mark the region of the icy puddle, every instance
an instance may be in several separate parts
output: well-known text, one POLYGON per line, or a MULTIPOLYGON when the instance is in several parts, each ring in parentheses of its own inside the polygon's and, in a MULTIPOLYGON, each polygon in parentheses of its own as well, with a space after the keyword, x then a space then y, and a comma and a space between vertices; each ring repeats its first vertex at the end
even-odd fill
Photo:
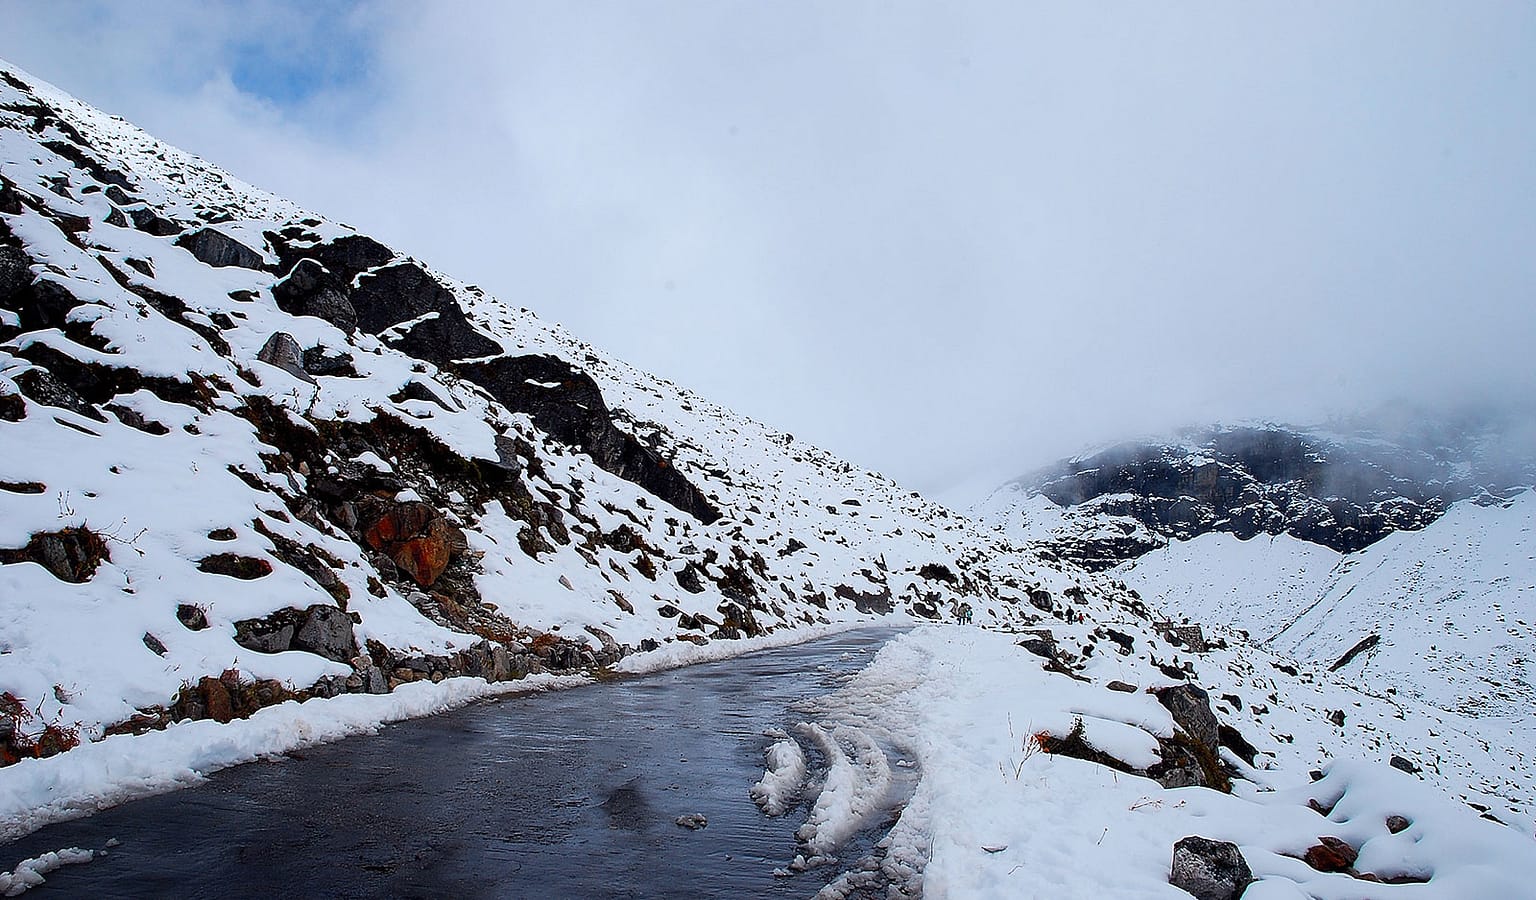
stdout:
MULTIPOLYGON (((809 643, 611 683, 480 704, 443 715, 389 726, 381 734, 314 748, 280 762, 250 764, 216 773, 204 784, 45 828, 0 849, 0 871, 59 847, 103 848, 114 838, 122 843, 89 864, 55 869, 32 896, 173 897, 810 897, 851 870, 875 868, 880 842, 918 779, 898 751, 857 730, 815 721, 803 702, 833 690, 844 676, 863 667, 895 630, 868 628, 809 643), (777 743, 776 801, 785 814, 766 816, 748 793, 765 777, 765 751, 777 743), (693 814, 707 818, 707 826, 691 831, 676 820, 693 814)), ((877 887, 860 878, 856 896, 877 887)))

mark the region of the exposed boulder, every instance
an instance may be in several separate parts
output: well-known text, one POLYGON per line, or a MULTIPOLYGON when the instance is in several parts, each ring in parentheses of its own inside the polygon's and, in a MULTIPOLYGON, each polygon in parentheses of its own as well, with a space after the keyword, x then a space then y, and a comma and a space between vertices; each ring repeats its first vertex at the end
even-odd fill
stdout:
POLYGON ((303 363, 303 351, 295 339, 285 332, 280 331, 271 335, 257 354, 258 360, 283 370, 299 379, 314 384, 314 380, 306 370, 303 363))
POLYGON ((1219 727, 1220 745, 1230 750, 1249 765, 1254 765, 1258 752, 1257 748, 1252 744, 1235 728, 1222 723, 1219 727))
POLYGON ((60 580, 73 583, 84 583, 94 575, 101 562, 110 560, 110 552, 102 536, 85 527, 68 527, 55 532, 42 532, 33 534, 26 545, 19 549, 0 549, 0 564, 34 562, 42 566, 60 580))
POLYGON ((305 617, 292 639, 292 649, 313 653, 338 662, 346 662, 358 655, 358 647, 353 631, 353 622, 346 613, 335 607, 317 605, 309 608, 305 617))
POLYGON ((205 676, 198 682, 197 691, 202 702, 204 716, 222 724, 230 722, 234 717, 233 704, 228 688, 220 679, 205 676))
POLYGON ((341 351, 330 351, 322 345, 303 350, 302 362, 304 370, 312 376, 358 377, 351 354, 341 351))
MULTIPOLYGON (((68 313, 83 303, 60 283, 46 277, 32 282, 26 263, 29 259, 17 249, 0 247, 0 269, 6 266, 5 256, 13 255, 13 263, 20 263, 19 271, 13 269, 8 280, 12 281, 11 285, 0 284, 0 305, 15 311, 18 315, 20 331, 31 331, 49 328, 64 329, 68 324, 68 313), (14 260, 14 255, 20 255, 20 260, 14 260)), ((5 279, 5 274, 0 271, 0 279, 5 279)))
POLYGON ((1175 887, 1185 891, 1199 900, 1238 900, 1253 879, 1252 872, 1235 843, 1208 839, 1197 836, 1189 836, 1178 841, 1174 846, 1169 882, 1175 887))
POLYGON ((288 607, 261 618, 241 620, 234 623, 236 642, 241 646, 261 653, 276 653, 292 650, 308 652, 339 662, 349 662, 359 655, 351 617, 337 607, 317 604, 304 609, 288 607))
POLYGON ((862 613, 889 614, 894 607, 889 585, 879 585, 877 589, 872 591, 863 591, 847 585, 837 585, 833 591, 835 596, 853 603, 856 609, 862 613))
POLYGON ((421 587, 430 587, 444 571, 452 559, 465 545, 464 535, 432 506, 420 501, 407 501, 388 508, 363 530, 364 538, 372 548, 384 553, 421 587))
POLYGON ((1322 872, 1346 872, 1353 866, 1359 854, 1350 844, 1336 837, 1325 836, 1318 839, 1319 843, 1308 849, 1305 853, 1303 859, 1312 868, 1322 872))
POLYGON ((349 286, 320 263, 312 259, 303 259, 294 265, 288 276, 273 286, 272 293, 280 309, 294 315, 315 316, 329 322, 349 334, 355 331, 358 323, 356 310, 348 296, 349 286))
POLYGON ((1192 739, 1212 748, 1220 745, 1219 723, 1210 706, 1208 693, 1193 684, 1186 683, 1154 691, 1156 698, 1171 714, 1176 725, 1192 739))
POLYGON ((294 636, 304 618, 304 612, 291 607, 279 610, 265 617, 238 621, 234 622, 236 643, 245 648, 262 653, 278 653, 291 649, 294 636))
POLYGON ((207 265, 215 267, 236 267, 258 270, 264 267, 264 260, 259 253, 214 228, 206 227, 184 234, 175 241, 176 245, 188 250, 195 258, 207 265))
POLYGON ((15 383, 23 395, 42 405, 67 410, 100 422, 107 422, 106 416, 89 403, 68 385, 61 381, 46 369, 34 368, 23 372, 15 378, 15 383))
POLYGON ((198 562, 198 569, 206 573, 217 574, 244 580, 253 580, 271 574, 273 568, 270 562, 262 558, 248 557, 233 553, 220 553, 205 557, 198 562))
POLYGON ((557 440, 574 446, 591 456, 600 467, 635 484, 707 524, 719 519, 719 514, 699 490, 663 458, 643 445, 632 435, 617 428, 595 380, 554 356, 527 355, 501 358, 457 367, 460 374, 480 385, 511 410, 528 413, 540 428, 557 440))
POLYGON ((135 229, 159 237, 166 237, 180 234, 182 230, 181 225, 160 215, 156 210, 146 204, 141 204, 125 210, 135 229))
POLYGON ((203 630, 209 627, 205 609, 199 606, 191 604, 179 604, 176 611, 176 615, 179 621, 187 628, 194 631, 203 630))
POLYGON ((1370 634, 1358 642, 1329 667, 1329 671, 1337 671, 1348 665, 1360 654, 1375 648, 1380 642, 1380 634, 1370 634))
MULTIPOLYGON (((341 285, 348 285, 361 273, 385 264, 395 258, 394 252, 376 240, 363 235, 346 235, 329 242, 304 246, 269 233, 267 237, 276 247, 284 268, 291 268, 300 259, 309 259, 317 262, 336 277, 341 285)), ((289 235, 299 234, 285 231, 289 235)))
POLYGON ((26 405, 21 396, 6 389, 4 385, 0 382, 0 421, 17 422, 25 418, 26 414, 26 405))
POLYGON ((442 366, 457 360, 486 357, 502 353, 501 344, 474 330, 454 296, 428 272, 416 264, 401 262, 370 271, 357 278, 349 296, 356 311, 358 328, 376 334, 397 329, 385 337, 394 348, 442 366))

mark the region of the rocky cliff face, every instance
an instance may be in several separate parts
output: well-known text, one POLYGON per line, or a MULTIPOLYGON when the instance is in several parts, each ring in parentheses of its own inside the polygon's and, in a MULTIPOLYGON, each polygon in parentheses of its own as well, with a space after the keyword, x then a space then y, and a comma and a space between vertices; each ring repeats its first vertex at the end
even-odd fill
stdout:
POLYGON ((635 646, 716 640, 891 613, 945 620, 967 602, 978 621, 1030 623, 1081 609, 1138 608, 1133 594, 1067 564, 1016 550, 997 534, 803 443, 610 358, 559 330, 372 239, 258 190, 14 70, 0 67, 0 689, 6 757, 54 752, 66 737, 159 727, 178 718, 237 717, 266 704, 469 673, 495 679, 609 664, 635 646))
POLYGON ((1452 502, 1477 496, 1502 497, 1536 480, 1530 456, 1510 461, 1499 421, 1438 423, 1434 429, 1388 435, 1367 430, 1344 433, 1273 426, 1212 428, 1171 443, 1124 444, 1055 466, 1008 485, 983 504, 981 514, 1022 538, 1049 539, 1065 557, 1097 571, 1109 568, 1166 544, 1211 532, 1227 532, 1244 539, 1261 534, 1285 534, 1344 553, 1358 551, 1397 531, 1421 529, 1438 519, 1452 502))

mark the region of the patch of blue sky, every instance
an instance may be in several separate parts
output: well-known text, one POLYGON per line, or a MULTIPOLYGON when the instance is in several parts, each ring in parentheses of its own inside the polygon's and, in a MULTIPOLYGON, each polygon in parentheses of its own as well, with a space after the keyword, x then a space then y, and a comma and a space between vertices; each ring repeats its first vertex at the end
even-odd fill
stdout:
POLYGON ((349 89, 366 80, 373 68, 374 46, 371 34, 357 23, 350 4, 293 5, 292 16, 279 28, 252 35, 230 47, 229 68, 231 80, 238 90, 281 107, 298 107, 317 95, 349 89))

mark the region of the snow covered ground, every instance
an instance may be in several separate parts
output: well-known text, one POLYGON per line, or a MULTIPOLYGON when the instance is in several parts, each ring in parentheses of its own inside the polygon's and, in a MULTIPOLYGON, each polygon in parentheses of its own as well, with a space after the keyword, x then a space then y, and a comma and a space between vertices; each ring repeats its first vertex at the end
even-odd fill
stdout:
POLYGON ((1527 491, 1504 503, 1481 505, 1468 500, 1454 505, 1442 518, 1421 531, 1396 533, 1361 551, 1345 555, 1283 536, 1240 541, 1227 534, 1207 534, 1148 554, 1114 571, 1156 607, 1173 616, 1245 629, 1263 646, 1296 659, 1317 672, 1331 668, 1363 641, 1369 645, 1338 670, 1337 676, 1380 698, 1409 700, 1439 709, 1446 726, 1505 750, 1523 769, 1536 742, 1531 713, 1536 697, 1531 671, 1536 645, 1536 492, 1527 491))
MULTIPOLYGON (((1172 845, 1189 834, 1237 843, 1256 879, 1248 898, 1536 897, 1526 873, 1536 860, 1529 820, 1514 828, 1489 821, 1423 780, 1391 768, 1377 755, 1342 745, 1326 723, 1289 718, 1282 729, 1258 726, 1228 708, 1220 713, 1263 749, 1258 769, 1223 754, 1240 773, 1229 795, 1203 787, 1163 788, 1154 780, 1041 750, 1035 734, 1066 735, 1079 720, 1090 744, 1134 765, 1143 765, 1175 728, 1169 712, 1145 690, 1173 683, 1142 658, 1112 655, 1086 667, 1087 682, 1048 671, 1010 635, 954 626, 921 628, 888 643, 869 667, 815 707, 811 745, 825 745, 828 730, 877 736, 908 753, 921 769, 921 783, 888 837, 883 866, 899 890, 932 898, 1039 897, 1188 897, 1168 883, 1172 845), (1340 838, 1359 851, 1356 872, 1423 882, 1382 884, 1315 870, 1299 858, 1324 836, 1340 838), (1129 693, 1107 689, 1110 680, 1127 680, 1137 688, 1129 693), (1410 824, 1398 834, 1388 828, 1390 816, 1401 816, 1410 824), (919 876, 910 863, 927 861, 919 876)), ((838 815, 845 829, 862 810, 845 774, 827 787, 841 795, 838 802, 815 801, 811 816, 819 834, 838 815)), ((1200 670, 1213 695, 1229 691, 1250 694, 1235 655, 1215 651, 1200 670)), ((880 793, 880 771, 866 766, 865 793, 880 793)))

